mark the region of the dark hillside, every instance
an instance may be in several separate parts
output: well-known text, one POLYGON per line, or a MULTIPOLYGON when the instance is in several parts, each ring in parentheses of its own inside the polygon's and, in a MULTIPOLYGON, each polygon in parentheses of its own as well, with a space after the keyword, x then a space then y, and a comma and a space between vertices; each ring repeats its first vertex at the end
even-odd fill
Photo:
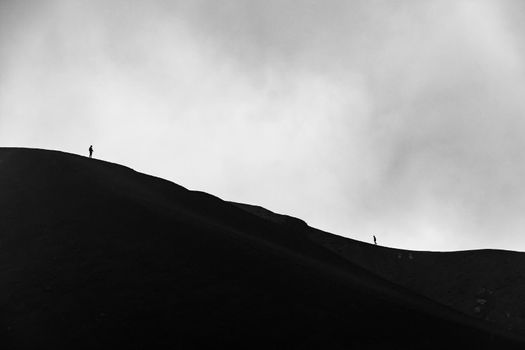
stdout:
POLYGON ((508 330, 525 337, 525 257, 525 253, 499 250, 483 250, 448 252, 435 252, 411 251, 379 247, 310 229, 310 235, 314 240, 337 254, 375 274, 462 312, 471 317, 479 319, 495 327, 508 330))
POLYGON ((27 149, 0 149, 0 336, 6 348, 194 348, 202 346, 209 348, 372 348, 443 348, 453 346, 508 348, 522 344, 510 334, 488 327, 485 322, 462 314, 396 284, 312 240, 310 228, 295 219, 278 222, 260 216, 242 207, 201 192, 190 191, 168 181, 138 173, 126 167, 61 152, 27 149))

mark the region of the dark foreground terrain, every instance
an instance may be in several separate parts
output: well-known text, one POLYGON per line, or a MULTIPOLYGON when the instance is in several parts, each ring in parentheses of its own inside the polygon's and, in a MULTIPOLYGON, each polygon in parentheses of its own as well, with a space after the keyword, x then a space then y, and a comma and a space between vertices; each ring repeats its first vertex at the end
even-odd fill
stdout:
POLYGON ((503 280, 485 277, 481 269, 490 265, 490 257, 479 268, 474 254, 491 254, 525 261, 521 254, 506 252, 477 252, 447 253, 445 260, 439 258, 443 253, 412 252, 376 247, 315 230, 300 220, 272 213, 260 207, 227 202, 205 193, 188 190, 165 180, 138 173, 126 167, 61 152, 24 149, 0 149, 0 339, 2 348, 121 348, 125 349, 158 348, 284 348, 353 349, 522 348, 524 344, 518 329, 520 279, 511 281, 513 298, 503 296, 499 307, 497 295, 503 280), (419 261, 437 277, 428 277, 419 261), (461 275, 461 261, 468 262, 461 275))

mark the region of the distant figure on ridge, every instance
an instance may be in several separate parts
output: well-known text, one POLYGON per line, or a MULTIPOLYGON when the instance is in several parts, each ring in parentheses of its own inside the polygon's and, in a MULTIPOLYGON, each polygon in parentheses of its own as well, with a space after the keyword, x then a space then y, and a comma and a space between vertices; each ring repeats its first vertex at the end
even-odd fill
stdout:
POLYGON ((373 235, 374 244, 377 245, 377 242, 376 237, 377 236, 373 235))
POLYGON ((93 151, 93 147, 94 146, 90 145, 89 150, 89 158, 92 158, 93 151))

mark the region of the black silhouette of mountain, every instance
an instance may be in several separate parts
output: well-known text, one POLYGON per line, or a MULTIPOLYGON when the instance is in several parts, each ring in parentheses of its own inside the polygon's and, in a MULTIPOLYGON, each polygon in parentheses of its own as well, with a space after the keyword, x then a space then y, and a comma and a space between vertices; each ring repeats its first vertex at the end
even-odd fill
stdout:
MULTIPOLYGON (((500 294, 502 283, 517 287, 521 280, 496 279, 483 275, 495 260, 500 262, 495 269, 499 271, 515 261, 525 261, 521 254, 495 251, 447 253, 411 252, 379 247, 332 235, 312 228, 299 219, 273 213, 261 207, 227 202, 206 193, 188 190, 169 181, 139 173, 120 165, 56 151, 5 148, 0 150, 0 336, 4 348, 120 348, 129 349, 164 348, 227 348, 418 349, 459 347, 478 348, 517 348, 523 346, 524 339, 508 325, 519 330, 517 300, 500 294), (499 321, 500 312, 511 312, 510 322, 499 321), (475 263, 481 255, 484 263, 475 263), (448 287, 454 296, 447 297, 448 287)), ((508 293, 520 291, 509 286, 508 293)))

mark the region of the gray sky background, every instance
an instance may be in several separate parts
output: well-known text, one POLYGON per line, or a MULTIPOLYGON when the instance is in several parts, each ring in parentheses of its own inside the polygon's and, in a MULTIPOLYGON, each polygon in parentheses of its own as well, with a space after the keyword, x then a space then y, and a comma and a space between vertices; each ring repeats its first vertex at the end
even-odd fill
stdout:
POLYGON ((142 1, 78 0, 0 0, 0 146, 42 147, 86 154, 89 145, 94 144, 95 156, 171 180, 189 188, 210 192, 224 199, 256 204, 305 219, 311 226, 368 242, 375 233, 380 244, 413 249, 448 250, 492 247, 525 251, 525 3, 518 1, 454 1, 232 0, 142 1))

